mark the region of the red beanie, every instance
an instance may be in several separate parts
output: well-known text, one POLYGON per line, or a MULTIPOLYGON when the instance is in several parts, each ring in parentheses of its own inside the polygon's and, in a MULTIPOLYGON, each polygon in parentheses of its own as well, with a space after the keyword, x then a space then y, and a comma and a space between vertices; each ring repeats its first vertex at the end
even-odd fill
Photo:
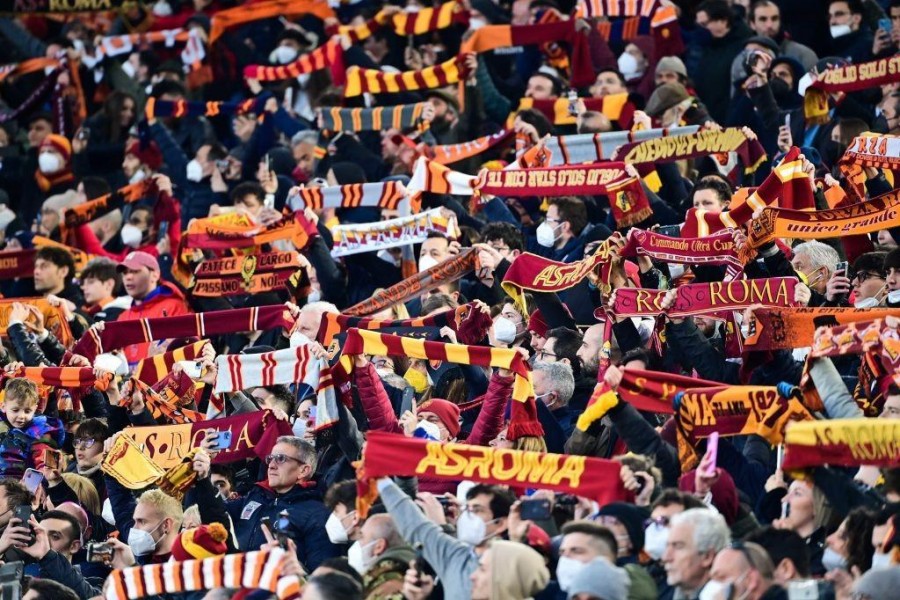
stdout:
POLYGON ((419 406, 417 410, 417 414, 428 412, 435 414, 449 431, 451 438, 455 438, 458 434, 460 430, 459 417, 460 419, 460 411, 458 406, 453 403, 443 399, 430 399, 419 406))
POLYGON ((61 155, 66 165, 70 162, 72 151, 71 143, 66 137, 56 134, 48 134, 41 143, 39 147, 39 151, 48 148, 55 151, 61 155))
POLYGON ((510 401, 511 408, 509 424, 507 430, 507 440, 514 441, 523 437, 530 437, 543 438, 544 434, 543 428, 538 418, 537 411, 536 400, 534 396, 529 396, 524 402, 515 400, 510 401))
POLYGON ((209 558, 215 556, 223 555, 228 551, 225 543, 228 533, 221 523, 212 523, 183 531, 174 541, 171 553, 173 558, 178 561, 209 558))
POLYGON ((527 330, 545 338, 549 328, 547 324, 539 310, 536 310, 530 314, 527 330))
POLYGON ((143 144, 139 140, 135 140, 130 143, 126 149, 125 155, 132 154, 142 163, 154 171, 160 170, 163 160, 163 156, 157 144, 153 141, 143 144))

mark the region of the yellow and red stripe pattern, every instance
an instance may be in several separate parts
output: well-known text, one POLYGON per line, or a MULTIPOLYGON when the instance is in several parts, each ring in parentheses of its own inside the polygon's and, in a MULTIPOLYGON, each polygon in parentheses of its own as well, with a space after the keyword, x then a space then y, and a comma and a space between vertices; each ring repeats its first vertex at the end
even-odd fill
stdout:
POLYGON ((99 378, 95 376, 93 368, 87 367, 21 367, 12 373, 11 377, 19 377, 28 379, 39 385, 73 389, 92 387, 102 390, 106 390, 112 375, 107 374, 99 378))
POLYGON ((390 24, 391 29, 399 36, 420 35, 449 27, 455 23, 468 23, 469 14, 460 3, 453 1, 444 3, 438 7, 431 7, 423 8, 414 13, 403 12, 388 16, 384 11, 380 11, 374 18, 361 25, 355 26, 340 26, 335 30, 340 34, 348 37, 353 44, 363 41, 382 28, 390 24))
MULTIPOLYGON (((587 110, 600 112, 612 121, 617 121, 622 129, 629 130, 633 122, 635 107, 628 99, 628 93, 621 93, 598 98, 582 98, 587 110)), ((554 100, 535 100, 531 98, 522 98, 518 106, 511 114, 507 123, 507 128, 511 128, 516 115, 519 111, 532 108, 542 113, 555 125, 572 125, 576 123, 575 117, 569 113, 569 102, 567 98, 561 98, 554 100)))
POLYGON ((327 208, 341 208, 374 207, 391 210, 398 210, 401 204, 407 197, 406 188, 400 181, 353 184, 323 188, 308 188, 300 190, 299 195, 291 198, 299 204, 292 206, 294 210, 308 208, 317 211, 327 208))
POLYGON ((832 419, 791 423, 787 428, 784 441, 785 447, 783 470, 797 470, 826 465, 847 466, 872 465, 885 468, 893 468, 900 465, 900 420, 879 418, 858 418, 854 419, 832 419))
POLYGON ((210 341, 202 340, 166 353, 146 358, 138 362, 134 370, 134 377, 150 386, 154 385, 168 374, 176 362, 196 359, 201 356, 202 350, 210 341))
POLYGON ((662 8, 661 0, 579 0, 576 7, 579 16, 587 18, 609 17, 607 18, 636 16, 645 17, 651 17, 662 8))
POLYGON ((301 56, 294 61, 286 65, 271 66, 259 65, 250 65, 244 68, 244 77, 248 79, 256 79, 262 82, 293 79, 302 74, 307 74, 330 67, 332 73, 333 83, 337 85, 343 85, 343 49, 339 43, 330 40, 312 51, 301 56))
POLYGON ((364 93, 379 94, 432 89, 457 83, 466 76, 462 54, 443 63, 419 70, 409 71, 398 73, 388 73, 375 69, 363 69, 356 66, 349 67, 346 74, 345 97, 355 97, 364 93))

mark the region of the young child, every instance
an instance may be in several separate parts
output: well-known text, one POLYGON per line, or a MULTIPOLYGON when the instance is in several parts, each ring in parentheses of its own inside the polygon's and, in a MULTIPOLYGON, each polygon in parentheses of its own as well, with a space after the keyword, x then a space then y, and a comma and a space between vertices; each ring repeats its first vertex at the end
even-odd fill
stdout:
POLYGON ((0 477, 21 479, 27 468, 41 469, 44 465, 43 455, 45 449, 59 449, 65 440, 65 427, 59 419, 36 414, 39 402, 38 386, 33 382, 24 378, 12 378, 6 382, 0 422, 0 477))

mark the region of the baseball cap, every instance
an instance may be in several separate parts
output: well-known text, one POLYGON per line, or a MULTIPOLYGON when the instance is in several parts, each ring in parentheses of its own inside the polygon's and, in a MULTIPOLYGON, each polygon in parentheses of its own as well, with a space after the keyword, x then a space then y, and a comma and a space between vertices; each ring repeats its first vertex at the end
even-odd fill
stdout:
POLYGON ((129 270, 135 270, 145 267, 149 270, 159 272, 160 268, 157 259, 148 253, 141 251, 134 251, 129 253, 121 263, 117 267, 117 271, 122 272, 129 270))

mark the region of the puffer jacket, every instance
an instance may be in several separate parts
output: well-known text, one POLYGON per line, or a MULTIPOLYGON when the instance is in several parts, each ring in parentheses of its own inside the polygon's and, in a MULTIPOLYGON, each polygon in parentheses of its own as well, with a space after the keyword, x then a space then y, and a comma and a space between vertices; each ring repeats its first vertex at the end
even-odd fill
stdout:
POLYGON ((331 543, 325 528, 326 521, 332 512, 323 504, 321 494, 313 482, 305 482, 297 485, 284 494, 278 494, 264 482, 260 482, 244 497, 225 503, 234 525, 240 552, 257 550, 267 541, 260 523, 263 517, 268 517, 273 526, 277 523, 281 512, 287 510, 289 522, 287 536, 296 542, 298 559, 308 572, 312 572, 325 560, 339 555, 338 547, 331 543))
MULTIPOLYGON (((170 283, 161 281, 158 287, 142 300, 134 300, 131 307, 123 312, 116 321, 124 321, 148 318, 169 317, 183 315, 191 313, 181 292, 170 283)), ((128 363, 132 365, 147 357, 150 346, 149 342, 127 345, 123 350, 128 363)))

